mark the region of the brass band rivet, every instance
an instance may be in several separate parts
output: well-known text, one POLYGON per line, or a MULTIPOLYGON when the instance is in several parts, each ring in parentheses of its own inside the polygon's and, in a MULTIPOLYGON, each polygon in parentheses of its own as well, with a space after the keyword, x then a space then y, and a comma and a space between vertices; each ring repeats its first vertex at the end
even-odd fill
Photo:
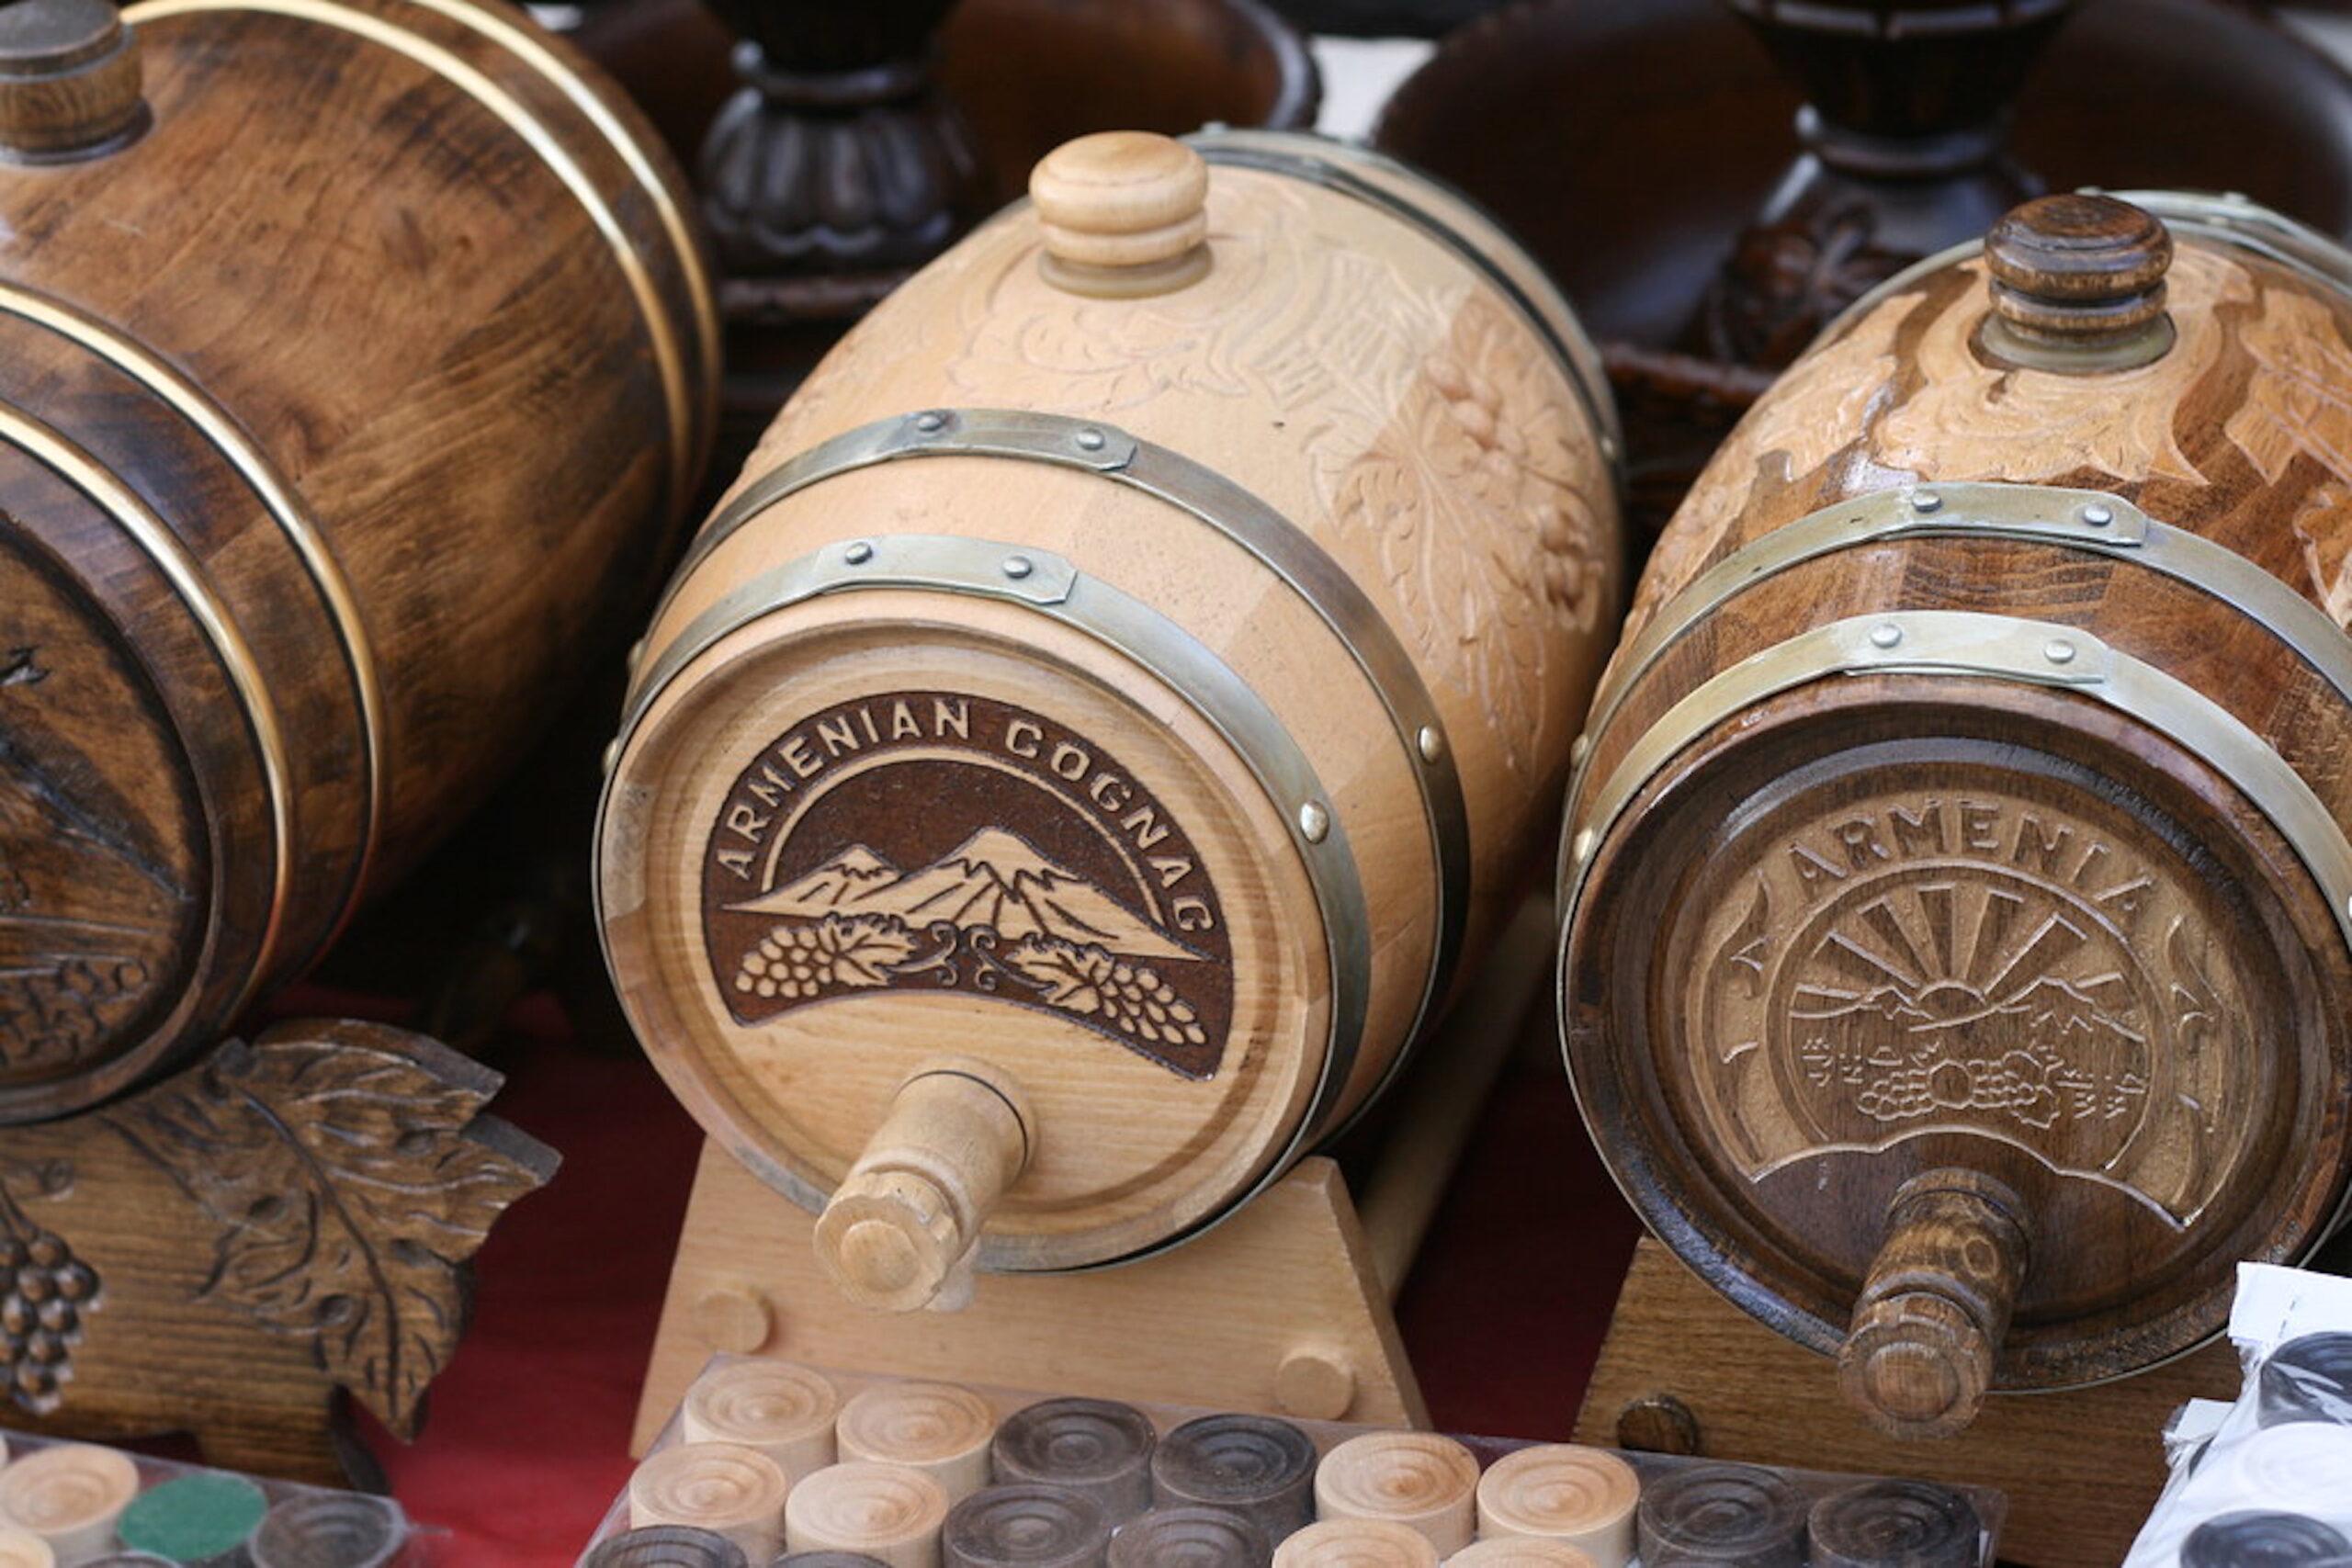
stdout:
POLYGON ((1311 843, 1320 843, 1327 838, 1330 828, 1329 815, 1324 807, 1317 803, 1310 801, 1300 807, 1297 819, 1302 835, 1311 843))
POLYGON ((639 637, 629 648, 627 658, 626 666, 628 672, 634 674, 641 664, 646 646, 644 638, 639 637))
POLYGON ((914 422, 916 429, 925 433, 936 433, 944 427, 946 421, 944 413, 937 411, 928 411, 920 414, 914 422))
POLYGON ((1421 757, 1427 761, 1435 762, 1444 755, 1444 743, 1442 736, 1434 726, 1422 726, 1417 733, 1417 743, 1421 757))
POLYGON ((1943 503, 1942 499, 1937 492, 1923 490, 1913 494, 1909 502, 1914 511, 1921 514, 1931 514, 1939 511, 1943 503))
POLYGON ((1106 444, 1106 437, 1101 430, 1089 427, 1080 431, 1075 437, 1076 443, 1080 449, 1091 452, 1101 451, 1106 444))
POLYGON ((1571 848, 1572 858, 1580 864, 1590 858, 1597 845, 1598 835, 1593 829, 1588 828, 1579 830, 1574 838, 1571 848))
POLYGON ((2074 660, 2076 656, 2076 648, 2072 642, 2063 638, 2050 640, 2043 649, 2045 658, 2052 663, 2064 665, 2074 660))
POLYGON ((1868 639, 1875 647, 1883 649, 1894 648, 1901 642, 1903 635, 1901 628, 1893 623, 1881 623, 1871 629, 1868 639))
POLYGON ((865 565, 873 558, 875 552, 874 547, 870 542, 860 540, 849 544, 844 550, 844 561, 853 566, 865 565))
POLYGON ((615 770, 620 751, 621 746, 620 739, 616 738, 607 743, 601 755, 601 767, 604 773, 608 775, 615 770))
POLYGON ((2101 503, 2093 502, 2081 507, 2078 514, 2081 521, 2088 525, 2096 527, 2107 527, 2114 522, 2115 514, 2111 507, 2101 503))
POLYGON ((1580 768, 1590 752, 1592 744, 1589 733, 1578 735, 1573 743, 1569 756, 1571 768, 1580 768))
POLYGON ((1018 581, 1029 577, 1035 570, 1034 564, 1027 557, 1016 554, 1007 557, 1002 563, 1002 571, 1007 578, 1018 581))

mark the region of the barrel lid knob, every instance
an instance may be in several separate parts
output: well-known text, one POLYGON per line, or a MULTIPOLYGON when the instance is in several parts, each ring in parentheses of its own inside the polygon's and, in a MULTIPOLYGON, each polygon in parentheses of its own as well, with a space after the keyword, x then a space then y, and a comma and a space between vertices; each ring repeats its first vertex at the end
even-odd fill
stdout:
POLYGON ((1044 270, 1048 280, 1063 289, 1096 297, 1129 298, 1170 292, 1198 280, 1209 268, 1205 204, 1209 179, 1205 163, 1193 148, 1168 137, 1147 132, 1114 131, 1089 135, 1061 145, 1035 166, 1029 185, 1045 243, 1044 270))
POLYGON ((0 6, 0 156, 19 163, 51 163, 95 155, 113 149, 134 138, 146 123, 137 39, 109 0, 18 0, 0 6))
POLYGON ((2128 202, 2096 193, 2064 193, 2039 197, 2012 209, 1993 227, 1984 244, 1994 313, 1984 343, 1997 356, 2031 367, 2088 373, 2134 367, 2162 355, 2175 340, 2166 308, 2165 276, 2175 253, 2171 235, 2159 218, 2128 202))

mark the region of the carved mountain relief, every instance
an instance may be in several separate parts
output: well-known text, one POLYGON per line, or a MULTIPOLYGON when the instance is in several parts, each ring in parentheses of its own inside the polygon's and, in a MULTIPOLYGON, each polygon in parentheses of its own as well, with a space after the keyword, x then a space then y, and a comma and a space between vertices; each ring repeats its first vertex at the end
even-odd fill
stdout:
POLYGON ((808 1005, 898 991, 1017 1004, 1064 1018, 1190 1078, 1216 1073, 1231 1014, 1232 972, 1221 909, 1197 850, 1166 807, 1099 747, 1028 711, 975 697, 905 692, 838 705, 793 727, 741 773, 714 829, 705 878, 705 919, 714 981, 732 1018, 752 1027, 808 1005))

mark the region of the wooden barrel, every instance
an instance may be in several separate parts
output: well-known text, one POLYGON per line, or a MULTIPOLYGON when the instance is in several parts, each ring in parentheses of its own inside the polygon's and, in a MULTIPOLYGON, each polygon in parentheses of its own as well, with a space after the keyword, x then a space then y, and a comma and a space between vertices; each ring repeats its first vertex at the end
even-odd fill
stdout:
POLYGON ((210 1038, 249 998, 312 958, 352 908, 471 802, 530 736, 597 620, 653 570, 662 520, 686 502, 708 429, 717 367, 707 285, 677 184, 622 102, 518 12, 472 0, 146 0, 119 15, 99 0, 19 0, 0 20, 0 1123, 71 1111, 116 1091, 181 1046, 210 1038))
POLYGON ((665 1077, 714 1135, 777 1189, 826 1213, 818 1247, 859 1300, 904 1307, 933 1298, 962 1269, 1042 1269, 1105 1263, 1165 1245, 1222 1216, 1372 1097, 1437 1007, 1543 833, 1620 595, 1613 435, 1605 391, 1573 319, 1521 254, 1467 206, 1385 159, 1295 135, 1218 132, 1190 143, 1122 132, 1072 142, 1039 164, 1034 193, 922 272, 848 336, 783 412, 690 554, 643 646, 598 831, 604 939, 625 1007, 665 1077))
POLYGON ((1844 315, 1732 434, 1658 547, 1582 746, 1563 869, 1565 1043, 1588 1122, 1635 1206, 1695 1269, 1759 1318, 1840 1360, 1849 1395, 1891 1431, 1940 1434, 1967 1423, 1987 1388, 2049 1389, 2116 1376, 2184 1352, 2224 1323, 2238 1260, 2300 1260, 2337 1224, 2350 1153, 2352 766, 2352 255, 2242 198, 2048 197, 2002 219, 1986 243, 1913 268, 1844 315))

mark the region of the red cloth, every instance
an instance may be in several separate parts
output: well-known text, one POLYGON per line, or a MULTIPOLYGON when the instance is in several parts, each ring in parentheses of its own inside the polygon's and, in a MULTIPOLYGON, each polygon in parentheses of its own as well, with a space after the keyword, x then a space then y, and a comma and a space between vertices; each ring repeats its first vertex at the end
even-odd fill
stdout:
MULTIPOLYGON (((476 1314, 467 1339, 436 1384, 421 1441, 405 1449, 377 1430, 367 1434, 412 1516, 448 1531, 445 1562, 453 1568, 569 1568, 627 1481, 628 1436, 701 1136, 641 1058, 598 1059, 569 1047, 554 1007, 537 1000, 519 1010, 496 1112, 564 1152, 566 1163, 554 1184, 514 1207, 481 1253, 476 1314)), ((1440 1427, 1495 1436, 1559 1438, 1568 1433, 1630 1251, 1635 1224, 1594 1158, 1559 1071, 1534 1064, 1515 1068, 1493 1100, 1398 1305, 1405 1337, 1440 1427)))

